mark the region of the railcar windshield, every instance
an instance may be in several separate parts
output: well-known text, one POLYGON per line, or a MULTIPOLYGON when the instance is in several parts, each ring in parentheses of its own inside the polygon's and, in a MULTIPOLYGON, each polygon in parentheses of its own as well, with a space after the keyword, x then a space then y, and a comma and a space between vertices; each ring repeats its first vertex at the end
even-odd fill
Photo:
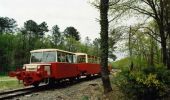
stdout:
POLYGON ((40 62, 55 62, 56 60, 56 52, 34 52, 32 53, 31 54, 31 63, 40 62))

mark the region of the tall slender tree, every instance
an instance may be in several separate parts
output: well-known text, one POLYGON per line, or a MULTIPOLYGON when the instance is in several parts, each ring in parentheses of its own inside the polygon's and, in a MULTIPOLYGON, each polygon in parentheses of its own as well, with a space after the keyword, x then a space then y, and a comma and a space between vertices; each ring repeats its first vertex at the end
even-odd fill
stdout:
POLYGON ((51 32, 52 32, 53 40, 54 43, 56 48, 58 48, 58 47, 60 44, 62 40, 62 36, 59 28, 58 25, 54 25, 56 26, 53 26, 51 32))
POLYGON ((108 64, 108 25, 109 27, 108 20, 108 14, 109 4, 109 0, 100 0, 100 22, 101 30, 100 34, 101 40, 101 72, 103 85, 104 89, 104 93, 108 93, 108 92, 112 91, 112 90, 109 77, 108 64))

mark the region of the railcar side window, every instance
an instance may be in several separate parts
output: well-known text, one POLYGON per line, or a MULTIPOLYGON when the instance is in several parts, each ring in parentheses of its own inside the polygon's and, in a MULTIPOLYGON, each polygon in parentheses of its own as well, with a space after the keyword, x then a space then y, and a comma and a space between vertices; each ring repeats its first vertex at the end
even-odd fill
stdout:
POLYGON ((67 54, 63 52, 57 52, 57 58, 58 62, 67 62, 67 58, 66 60, 67 54))
POLYGON ((73 55, 73 63, 77 63, 77 56, 75 55, 73 55))
POLYGON ((97 63, 100 64, 100 58, 97 58, 97 63))
POLYGON ((85 63, 86 62, 86 58, 85 55, 79 55, 77 58, 77 63, 85 63))
POLYGON ((61 52, 57 52, 57 61, 60 62, 61 62, 61 52))
POLYGON ((61 61, 64 62, 66 62, 66 54, 64 53, 62 53, 61 57, 61 61))
POLYGON ((69 54, 67 54, 66 59, 67 62, 72 63, 73 63, 73 55, 69 54))

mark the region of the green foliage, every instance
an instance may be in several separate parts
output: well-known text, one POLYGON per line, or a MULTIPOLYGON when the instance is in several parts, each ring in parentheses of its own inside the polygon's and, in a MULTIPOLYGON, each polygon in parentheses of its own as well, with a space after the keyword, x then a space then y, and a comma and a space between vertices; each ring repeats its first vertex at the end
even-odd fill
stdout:
POLYGON ((82 97, 82 100, 89 100, 89 97, 85 95, 85 96, 82 97))
POLYGON ((78 41, 80 40, 79 32, 77 31, 78 30, 73 27, 68 27, 64 30, 64 35, 65 33, 66 37, 71 37, 78 41))
POLYGON ((59 29, 58 25, 54 25, 56 26, 53 26, 51 31, 52 33, 52 40, 54 43, 55 47, 58 47, 63 44, 64 41, 63 40, 64 37, 62 35, 59 29))
POLYGON ((43 36, 45 32, 46 32, 50 31, 48 30, 48 26, 46 22, 42 22, 39 26, 38 24, 38 31, 40 32, 38 32, 40 36, 43 36))
POLYGON ((122 91, 126 96, 132 99, 145 100, 153 100, 165 98, 168 94, 168 89, 170 86, 170 71, 162 67, 146 67, 148 68, 143 68, 143 69, 139 71, 135 70, 130 72, 131 71, 126 70, 122 70, 117 76, 114 82, 122 91))
POLYGON ((146 59, 141 56, 134 56, 136 57, 132 57, 132 61, 133 61, 135 67, 134 68, 134 69, 139 70, 142 68, 147 67, 148 64, 146 59))
POLYGON ((129 65, 130 65, 130 61, 128 57, 124 58, 120 60, 116 61, 112 63, 112 67, 118 69, 128 69, 129 65))
POLYGON ((14 28, 15 29, 17 25, 15 20, 11 18, 5 17, 0 17, 0 34, 5 33, 10 33, 14 32, 14 28))
POLYGON ((13 63, 15 62, 12 62, 12 60, 14 56, 13 50, 15 49, 15 45, 13 41, 15 41, 15 37, 13 35, 9 34, 3 34, 1 35, 0 36, 0 46, 1 44, 0 53, 0 68, 3 70, 7 70, 5 71, 9 70, 10 65, 13 63), (4 67, 7 66, 9 67, 4 67))
POLYGON ((23 34, 28 36, 29 38, 38 37, 42 38, 44 35, 44 33, 49 31, 48 28, 47 23, 46 22, 42 22, 42 23, 38 25, 35 21, 31 20, 29 20, 24 23, 24 27, 25 28, 21 29, 21 31, 23 34))

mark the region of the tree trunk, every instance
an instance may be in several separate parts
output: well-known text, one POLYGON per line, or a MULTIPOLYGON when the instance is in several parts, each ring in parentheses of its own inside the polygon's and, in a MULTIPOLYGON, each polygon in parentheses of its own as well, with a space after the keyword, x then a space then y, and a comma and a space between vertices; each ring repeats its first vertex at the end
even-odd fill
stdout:
POLYGON ((112 91, 112 90, 109 77, 108 62, 108 25, 109 27, 108 20, 108 13, 107 15, 109 6, 109 0, 100 0, 100 17, 101 33, 100 32, 101 39, 101 72, 103 85, 104 89, 104 93, 108 93, 108 92, 112 91))
POLYGON ((151 38, 151 43, 150 54, 150 58, 149 65, 153 67, 154 65, 154 40, 155 39, 151 38))
POLYGON ((168 50, 168 58, 167 63, 167 67, 170 71, 170 36, 169 34, 168 47, 169 45, 168 50))
POLYGON ((167 50, 166 46, 167 42, 166 44, 166 39, 164 33, 164 32, 160 27, 160 34, 163 34, 159 37, 161 37, 161 41, 162 53, 163 58, 162 61, 163 59, 163 63, 166 67, 167 65, 167 50))
POLYGON ((129 49, 130 61, 131 62, 130 65, 130 71, 134 70, 133 69, 133 65, 132 54, 132 50, 131 46, 132 48, 131 43, 131 27, 130 25, 129 36, 129 49))
POLYGON ((168 57, 167 52, 168 54, 166 46, 167 46, 167 45, 165 33, 163 22, 162 20, 158 20, 157 18, 157 24, 158 22, 160 36, 161 40, 162 54, 162 59, 164 66, 167 66, 168 62, 168 57))

